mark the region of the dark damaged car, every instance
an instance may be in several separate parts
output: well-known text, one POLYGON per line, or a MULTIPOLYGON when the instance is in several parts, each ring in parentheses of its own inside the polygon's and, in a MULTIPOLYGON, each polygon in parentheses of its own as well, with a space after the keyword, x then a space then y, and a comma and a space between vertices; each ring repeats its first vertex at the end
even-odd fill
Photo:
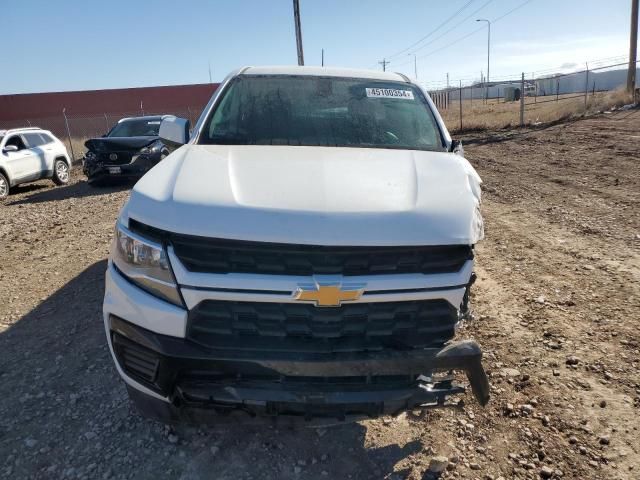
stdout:
POLYGON ((164 115, 123 118, 103 137, 90 139, 84 143, 87 150, 83 159, 83 172, 87 177, 90 184, 101 184, 111 180, 120 179, 137 180, 170 153, 168 148, 160 139, 158 134, 161 121, 170 116, 164 115))

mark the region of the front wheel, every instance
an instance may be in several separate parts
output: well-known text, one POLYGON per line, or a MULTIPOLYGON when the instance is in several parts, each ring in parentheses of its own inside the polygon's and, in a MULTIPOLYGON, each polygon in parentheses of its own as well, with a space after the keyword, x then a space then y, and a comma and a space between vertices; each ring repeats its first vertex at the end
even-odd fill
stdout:
POLYGON ((68 183, 69 179, 69 167, 66 161, 58 159, 54 164, 54 173, 52 178, 53 182, 57 185, 63 185, 68 183))
POLYGON ((7 197, 9 193, 10 187, 8 180, 4 174, 0 173, 0 199, 3 199, 7 197))

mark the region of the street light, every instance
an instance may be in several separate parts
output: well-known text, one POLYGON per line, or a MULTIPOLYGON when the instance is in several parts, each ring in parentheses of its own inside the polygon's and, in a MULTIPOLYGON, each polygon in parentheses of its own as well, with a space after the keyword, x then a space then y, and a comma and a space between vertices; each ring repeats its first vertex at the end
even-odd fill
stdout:
POLYGON ((410 53, 408 54, 409 56, 413 55, 414 57, 414 72, 416 80, 418 78, 417 69, 417 57, 416 53, 410 53))
POLYGON ((484 19, 477 19, 476 22, 487 22, 488 27, 487 52, 487 65, 486 90, 485 95, 487 101, 488 99, 488 94, 490 74, 490 43, 491 25, 491 21, 484 19))

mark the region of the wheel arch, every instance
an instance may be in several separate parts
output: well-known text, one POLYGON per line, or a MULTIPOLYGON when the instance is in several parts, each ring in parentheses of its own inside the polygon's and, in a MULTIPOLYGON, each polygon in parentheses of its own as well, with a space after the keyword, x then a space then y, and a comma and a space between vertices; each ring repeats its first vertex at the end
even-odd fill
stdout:
POLYGON ((72 165, 72 161, 66 155, 60 154, 55 156, 54 161, 55 162, 59 160, 64 160, 71 169, 72 165))

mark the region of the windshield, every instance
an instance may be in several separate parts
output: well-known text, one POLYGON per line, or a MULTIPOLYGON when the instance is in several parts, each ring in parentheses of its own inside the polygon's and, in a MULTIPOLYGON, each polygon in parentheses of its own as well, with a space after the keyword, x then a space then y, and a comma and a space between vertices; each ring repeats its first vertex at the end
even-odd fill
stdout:
POLYGON ((203 144, 332 146, 412 149, 419 150, 444 150, 443 142, 433 114, 421 91, 407 83, 345 78, 273 75, 269 76, 240 76, 235 79, 213 113, 206 121, 199 140, 203 144))
POLYGON ((117 124, 107 135, 109 137, 124 137, 147 136, 158 136, 161 119, 156 119, 152 120, 148 119, 133 119, 129 120, 125 120, 117 124))

